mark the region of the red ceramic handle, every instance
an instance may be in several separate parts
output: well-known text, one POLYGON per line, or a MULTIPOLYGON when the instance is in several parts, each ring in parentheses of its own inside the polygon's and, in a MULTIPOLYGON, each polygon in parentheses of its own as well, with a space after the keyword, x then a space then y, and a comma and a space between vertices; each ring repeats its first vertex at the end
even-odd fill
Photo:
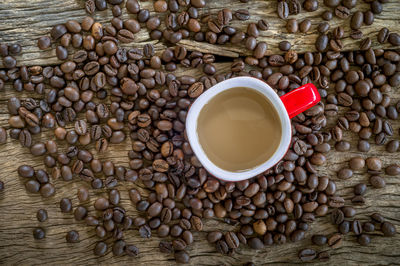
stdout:
POLYGON ((292 118, 315 105, 320 101, 320 96, 316 87, 312 83, 308 83, 280 97, 287 111, 290 118, 292 118))

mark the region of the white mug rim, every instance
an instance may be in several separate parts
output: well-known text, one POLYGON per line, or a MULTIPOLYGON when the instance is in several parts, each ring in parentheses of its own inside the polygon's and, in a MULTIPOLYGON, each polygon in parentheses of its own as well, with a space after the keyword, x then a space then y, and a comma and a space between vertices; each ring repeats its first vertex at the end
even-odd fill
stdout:
POLYGON ((290 119, 285 107, 276 92, 266 83, 258 79, 251 77, 236 77, 221 82, 213 86, 201 94, 190 107, 186 120, 186 133, 190 144, 193 151, 205 169, 212 175, 217 178, 225 181, 234 182, 245 180, 256 176, 264 172, 272 167, 284 157, 290 145, 292 136, 290 119), (218 94, 234 87, 246 87, 257 91, 263 94, 271 102, 278 114, 281 122, 282 134, 279 146, 273 155, 265 162, 251 169, 239 172, 233 172, 224 170, 217 166, 208 158, 201 145, 198 139, 197 128, 198 117, 203 107, 214 97, 218 94))

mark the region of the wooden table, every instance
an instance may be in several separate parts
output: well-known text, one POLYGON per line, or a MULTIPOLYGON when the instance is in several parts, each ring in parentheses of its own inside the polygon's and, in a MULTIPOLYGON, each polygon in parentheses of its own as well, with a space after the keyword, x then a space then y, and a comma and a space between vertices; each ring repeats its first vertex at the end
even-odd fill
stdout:
MULTIPOLYGON (((6 144, 0 145, 0 180, 5 181, 5 190, 0 193, 0 264, 10 265, 43 264, 53 265, 68 264, 122 264, 169 265, 174 264, 173 256, 162 254, 158 251, 159 238, 155 236, 150 239, 141 239, 136 230, 130 230, 125 234, 126 242, 138 245, 141 254, 135 259, 127 256, 115 257, 109 251, 106 256, 98 258, 93 255, 93 248, 98 239, 95 235, 94 229, 75 221, 71 214, 62 214, 59 209, 59 200, 65 196, 71 199, 75 208, 78 204, 76 189, 85 183, 79 181, 67 182, 58 180, 54 182, 57 192, 52 198, 44 199, 37 195, 28 194, 24 187, 24 180, 17 175, 16 170, 20 164, 30 164, 37 169, 43 168, 42 157, 35 158, 16 141, 9 138, 6 144), (80 232, 81 243, 69 244, 65 241, 66 232, 73 229, 80 232), (33 240, 32 229, 38 226, 44 226, 47 235, 45 240, 33 240), (41 208, 46 208, 49 214, 49 220, 40 224, 36 218, 36 211, 41 208)), ((85 1, 71 0, 39 0, 31 1, 3 0, 0 4, 0 42, 10 43, 19 42, 23 47, 24 54, 18 57, 18 65, 45 65, 58 63, 54 49, 40 52, 36 46, 37 38, 48 33, 52 26, 70 19, 80 20, 86 15, 83 6, 85 1)), ((310 236, 315 233, 330 234, 336 230, 326 216, 313 223, 306 239, 300 242, 270 247, 257 251, 242 246, 233 257, 224 256, 216 252, 215 247, 208 244, 205 239, 206 233, 217 229, 230 230, 235 228, 216 219, 205 221, 204 232, 194 233, 196 241, 189 249, 192 265, 237 265, 251 261, 258 265, 267 264, 300 263, 296 255, 301 248, 311 246, 310 236)), ((284 27, 285 23, 276 16, 276 0, 250 0, 251 4, 247 6, 236 0, 208 0, 209 4, 201 13, 210 12, 214 15, 221 7, 228 7, 234 10, 242 8, 250 9, 251 21, 257 21, 261 18, 266 18, 270 25, 270 30, 261 33, 259 40, 265 40, 269 45, 271 53, 278 53, 277 44, 282 40, 289 40, 297 52, 315 51, 313 44, 317 35, 315 28, 321 20, 317 16, 327 9, 320 0, 318 12, 303 12, 293 17, 301 21, 306 17, 312 20, 313 27, 311 32, 306 34, 288 34, 284 27)), ((329 250, 332 264, 353 265, 378 264, 399 264, 400 254, 400 235, 390 238, 383 238, 380 232, 374 232, 372 236, 372 243, 367 247, 358 245, 354 236, 348 234, 342 247, 334 250, 327 247, 317 248, 318 251, 329 250)), ((352 197, 352 186, 362 181, 368 183, 368 175, 364 172, 357 172, 350 180, 342 181, 336 179, 336 172, 352 156, 379 156, 386 165, 399 162, 399 152, 391 154, 384 152, 384 147, 372 145, 371 151, 366 154, 356 151, 356 138, 353 134, 345 133, 352 143, 351 152, 342 153, 334 151, 329 152, 327 164, 319 169, 320 173, 331 176, 337 183, 339 190, 337 194, 348 200, 352 197)), ((356 206, 358 219, 366 221, 371 213, 378 211, 400 231, 400 177, 385 177, 387 185, 384 189, 374 189, 369 186, 366 195, 366 205, 356 206)), ((373 26, 362 26, 363 35, 371 37, 374 47, 389 47, 379 45, 376 40, 376 34, 383 25, 400 33, 400 3, 396 0, 392 0, 384 5, 384 12, 376 17, 373 26)), ((180 43, 190 49, 214 53, 225 56, 224 62, 215 63, 220 73, 229 71, 231 61, 228 57, 236 57, 247 53, 243 48, 236 46, 214 46, 185 40, 180 43)), ((128 166, 127 152, 130 148, 130 140, 125 143, 111 146, 106 154, 95 156, 104 159, 109 159, 118 165, 128 166)), ((8 85, 5 91, 0 92, 0 126, 8 127, 7 99, 13 96, 24 97, 38 97, 24 93, 16 93, 8 85)), ((122 195, 122 204, 127 210, 129 215, 135 215, 135 211, 129 199, 127 191, 133 187, 139 187, 144 194, 149 193, 138 185, 125 183, 118 185, 122 195)), ((158 53, 166 47, 164 43, 151 41, 144 28, 137 35, 136 42, 125 46, 130 47, 141 47, 146 43, 153 42, 158 53)), ((345 29, 347 37, 349 33, 349 20, 342 21, 335 18, 330 23, 332 29, 341 24, 345 29)), ((102 22, 109 21, 111 17, 111 10, 95 13, 95 19, 102 22)), ((358 50, 359 42, 346 37, 344 41, 346 50, 358 50)), ((178 69, 178 75, 188 74, 201 76, 197 70, 178 69)), ((39 136, 35 136, 35 140, 54 137, 51 131, 47 130, 39 136)), ((400 95, 397 88, 391 94, 392 102, 398 102, 400 95)), ((245 30, 247 23, 235 21, 231 25, 245 30)), ((91 201, 86 205, 92 213, 95 194, 91 190, 91 201)), ((396 133, 393 138, 399 138, 399 121, 392 122, 396 133)), ((152 1, 145 1, 140 4, 152 11, 152 1)), ((367 10, 368 4, 361 3, 361 10, 367 10)), ((105 194, 104 190, 95 195, 105 194)), ((124 18, 130 17, 125 13, 124 18)))

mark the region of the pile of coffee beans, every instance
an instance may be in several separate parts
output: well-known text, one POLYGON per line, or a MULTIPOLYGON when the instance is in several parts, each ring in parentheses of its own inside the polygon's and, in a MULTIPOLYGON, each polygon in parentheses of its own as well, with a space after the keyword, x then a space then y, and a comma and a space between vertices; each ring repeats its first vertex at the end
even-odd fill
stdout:
MULTIPOLYGON (((126 230, 137 230, 142 238, 149 238, 154 234, 166 239, 159 243, 160 252, 173 254, 177 262, 186 263, 191 259, 187 251, 194 240, 193 231, 203 231, 203 220, 213 218, 237 227, 234 231, 213 231, 207 234, 207 240, 222 254, 233 255, 240 246, 247 245, 253 249, 302 240, 316 218, 329 215, 338 232, 330 236, 314 235, 311 242, 318 246, 339 247, 350 230, 357 236, 359 245, 368 245, 371 241, 370 232, 381 231, 384 236, 394 236, 396 228, 378 214, 373 214, 370 221, 355 220, 356 211, 351 205, 365 203, 364 194, 368 188, 365 183, 354 185, 354 197, 349 201, 337 195, 335 178, 319 174, 318 167, 324 165, 331 148, 343 153, 356 148, 362 152, 368 152, 372 141, 377 145, 386 145, 387 152, 397 152, 400 146, 390 121, 398 118, 400 103, 392 104, 388 92, 400 86, 400 54, 398 50, 372 49, 370 37, 362 39, 361 26, 373 24, 374 16, 382 11, 382 1, 369 1, 372 10, 351 12, 357 1, 324 1, 325 5, 334 8, 322 14, 324 21, 317 27, 320 34, 315 43, 316 51, 298 55, 285 40, 278 47, 284 53, 266 56, 268 44, 257 39, 261 31, 269 30, 268 21, 248 22, 247 32, 228 26, 231 20, 250 21, 250 12, 246 9, 235 10, 223 9, 216 14, 199 15, 199 10, 207 5, 205 0, 154 0, 154 16, 136 0, 95 0, 87 0, 84 5, 89 14, 112 7, 112 23, 105 26, 88 16, 81 21, 70 20, 51 29, 50 36, 39 37, 37 45, 42 50, 55 48, 57 58, 63 63, 53 66, 16 66, 17 62, 11 55, 21 53, 21 46, 1 44, 0 50, 6 70, 0 70, 0 90, 8 81, 16 91, 33 93, 35 98, 10 98, 8 102, 10 136, 43 161, 44 167, 35 169, 29 165, 18 166, 17 173, 24 180, 27 193, 39 193, 44 199, 57 193, 53 182, 71 182, 78 180, 87 183, 76 190, 79 206, 73 206, 71 199, 63 198, 59 203, 60 211, 74 216, 76 221, 83 221, 93 229, 99 239, 94 248, 94 255, 102 256, 110 251, 115 255, 138 256, 139 249, 123 240, 126 230), (292 119, 292 142, 286 155, 277 165, 252 179, 234 183, 221 181, 209 175, 192 151, 185 134, 186 114, 191 103, 206 90, 219 82, 236 76, 250 76, 266 81, 280 96, 309 82, 316 84, 323 100, 317 105, 292 119), (253 55, 233 60, 229 73, 217 73, 216 55, 187 50, 179 41, 186 38, 221 45, 228 43, 245 46, 253 55), (342 52, 345 34, 342 26, 330 30, 329 21, 334 15, 343 19, 351 17, 352 39, 361 39, 359 51, 342 52), (129 167, 114 164, 111 160, 96 159, 98 154, 107 152, 109 146, 127 141, 131 140, 131 149, 128 153, 129 167), (141 27, 146 27, 152 40, 163 40, 169 47, 158 54, 153 44, 147 44, 142 48, 123 48, 120 44, 133 42, 141 27), (133 218, 120 203, 122 197, 118 188, 127 182, 137 183, 149 190, 148 197, 133 188, 129 190, 129 197, 139 214, 133 218), (202 69, 202 77, 173 74, 178 67, 202 69), (345 137, 345 131, 356 133, 359 139, 357 147, 352 147, 345 137), (54 138, 43 140, 33 137, 44 131, 54 131, 54 138), (89 199, 89 189, 108 193, 93 199, 89 199), (135 17, 124 21, 119 17, 125 10, 135 17), (94 202, 95 212, 88 212, 88 201, 94 202), (166 13, 165 21, 159 18, 158 13, 166 13), (333 127, 329 126, 328 119, 335 122, 333 127), (114 239, 111 244, 106 238, 114 239)), ((352 157, 348 165, 337 172, 338 181, 350 179, 356 170, 370 174, 369 183, 374 189, 386 186, 384 175, 399 176, 400 166, 396 164, 385 166, 378 157, 352 157)), ((277 13, 283 20, 304 10, 311 12, 318 9, 318 0, 287 0, 278 2, 277 13)), ((330 252, 305 248, 298 253, 300 261, 329 260, 330 252)), ((294 19, 287 19, 287 32, 309 32, 312 21, 305 19, 299 23, 294 19)), ((377 34, 378 41, 399 45, 400 36, 384 28, 377 34)), ((79 242, 79 232, 73 230, 66 233, 65 240, 69 243, 79 242)), ((38 227, 32 232, 35 239, 45 239, 45 229, 38 227)), ((37 219, 41 222, 48 220, 47 210, 37 211, 37 219)), ((0 128, 0 143, 6 142, 6 130, 0 128)))

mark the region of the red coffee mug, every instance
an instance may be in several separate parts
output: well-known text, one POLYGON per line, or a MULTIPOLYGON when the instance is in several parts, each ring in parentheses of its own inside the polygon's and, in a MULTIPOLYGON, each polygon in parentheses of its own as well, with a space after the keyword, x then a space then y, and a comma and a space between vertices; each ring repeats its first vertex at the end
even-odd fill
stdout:
POLYGON ((276 93, 268 84, 258 79, 250 77, 239 77, 226 80, 217 84, 206 91, 196 99, 190 108, 186 120, 186 132, 192 149, 203 166, 207 169, 209 173, 222 180, 227 181, 241 181, 255 176, 264 172, 272 167, 282 159, 286 153, 290 145, 292 136, 290 119, 302 112, 312 107, 320 101, 320 96, 315 86, 310 83, 304 85, 280 97, 276 93), (278 147, 274 154, 263 163, 251 169, 238 172, 227 171, 216 166, 207 156, 200 144, 197 133, 197 121, 201 110, 210 100, 218 94, 233 87, 244 87, 256 90, 270 100, 279 115, 282 127, 282 136, 278 147))

